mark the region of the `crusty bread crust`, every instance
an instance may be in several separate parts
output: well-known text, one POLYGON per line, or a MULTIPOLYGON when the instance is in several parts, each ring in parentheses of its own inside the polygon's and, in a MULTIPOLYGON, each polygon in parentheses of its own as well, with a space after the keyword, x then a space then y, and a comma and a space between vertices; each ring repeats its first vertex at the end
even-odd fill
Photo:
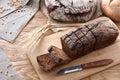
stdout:
POLYGON ((120 21, 120 0, 102 0, 102 6, 101 4, 102 10, 106 16, 110 17, 112 20, 116 21, 120 21))
POLYGON ((70 58, 75 59, 83 56, 87 54, 92 51, 106 47, 113 43, 116 39, 119 33, 119 31, 117 27, 114 23, 103 20, 100 21, 95 23, 96 22, 86 25, 82 26, 79 28, 75 30, 70 33, 66 34, 66 35, 61 37, 61 39, 62 47, 64 51, 70 58))

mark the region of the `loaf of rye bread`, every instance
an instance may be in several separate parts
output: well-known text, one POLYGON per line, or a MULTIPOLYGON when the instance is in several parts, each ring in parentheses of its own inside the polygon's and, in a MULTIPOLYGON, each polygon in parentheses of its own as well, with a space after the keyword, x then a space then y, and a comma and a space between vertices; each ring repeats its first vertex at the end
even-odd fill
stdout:
POLYGON ((116 39, 119 33, 119 31, 117 27, 114 23, 110 23, 110 22, 106 20, 102 20, 100 21, 86 25, 83 26, 61 37, 61 39, 62 47, 64 51, 70 58, 75 59, 85 55, 94 50, 95 50, 106 47, 107 46, 113 43, 116 39))

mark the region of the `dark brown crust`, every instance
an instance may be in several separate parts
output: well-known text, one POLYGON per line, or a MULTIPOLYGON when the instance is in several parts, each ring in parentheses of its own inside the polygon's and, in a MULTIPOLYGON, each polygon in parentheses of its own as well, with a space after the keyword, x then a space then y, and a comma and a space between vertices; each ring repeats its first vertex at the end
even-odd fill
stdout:
POLYGON ((107 46, 113 43, 116 39, 119 33, 117 26, 113 24, 108 22, 108 21, 103 20, 101 21, 87 25, 86 25, 82 27, 77 29, 78 30, 72 31, 73 32, 67 34, 65 37, 61 37, 61 41, 63 49, 70 58, 75 59, 85 55, 94 50, 95 50, 106 47, 107 46), (69 41, 66 41, 67 38, 70 38, 69 41), (72 36, 75 35, 77 36, 72 36))

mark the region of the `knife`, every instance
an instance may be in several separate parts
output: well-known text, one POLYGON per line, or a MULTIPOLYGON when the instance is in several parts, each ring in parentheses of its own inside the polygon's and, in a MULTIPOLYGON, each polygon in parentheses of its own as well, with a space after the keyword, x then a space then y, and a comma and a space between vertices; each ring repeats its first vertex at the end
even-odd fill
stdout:
POLYGON ((61 75, 75 72, 84 70, 85 69, 95 68, 99 67, 106 66, 112 63, 114 61, 111 59, 102 59, 104 60, 100 60, 96 61, 83 64, 82 64, 75 66, 62 69, 56 73, 58 74, 56 75, 61 75))

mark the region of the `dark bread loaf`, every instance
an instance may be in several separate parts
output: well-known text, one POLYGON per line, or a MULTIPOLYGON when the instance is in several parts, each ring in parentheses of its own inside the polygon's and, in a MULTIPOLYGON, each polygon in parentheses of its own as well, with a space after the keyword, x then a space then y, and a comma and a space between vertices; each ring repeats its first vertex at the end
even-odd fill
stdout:
POLYGON ((48 50, 52 58, 52 60, 53 58, 55 62, 59 64, 65 64, 71 61, 71 59, 67 56, 63 50, 58 48, 54 46, 50 46, 48 50))
POLYGON ((44 54, 37 57, 37 61, 40 66, 46 71, 50 71, 57 66, 58 66, 58 62, 57 64, 50 55, 49 53, 45 54, 44 54))
POLYGON ((61 37, 61 39, 62 47, 65 52, 70 58, 75 59, 85 55, 90 52, 97 49, 103 48, 113 43, 116 39, 119 33, 117 26, 112 22, 109 22, 109 20, 102 20, 100 21, 86 25, 83 26, 83 27, 76 29, 76 30, 69 33, 61 37))
POLYGON ((100 4, 99 0, 45 0, 45 4, 48 10, 50 17, 55 20, 65 22, 85 22, 98 17, 101 15, 102 15, 101 8, 100 9, 100 4))

